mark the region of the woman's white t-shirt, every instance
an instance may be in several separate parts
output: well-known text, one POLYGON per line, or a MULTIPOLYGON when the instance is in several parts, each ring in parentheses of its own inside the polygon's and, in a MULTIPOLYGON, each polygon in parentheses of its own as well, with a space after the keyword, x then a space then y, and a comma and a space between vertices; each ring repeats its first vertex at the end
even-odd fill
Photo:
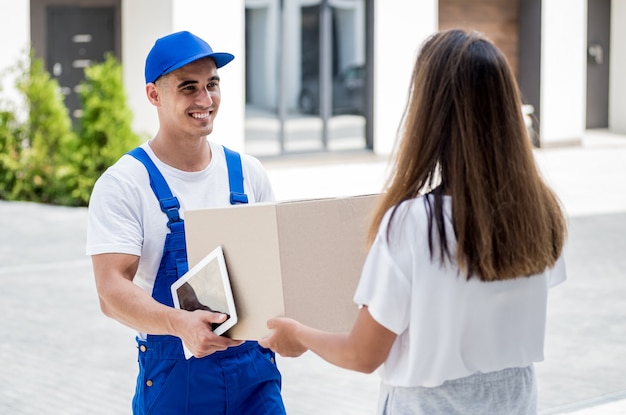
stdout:
MULTIPOLYGON (((426 196, 402 202, 393 218, 388 242, 387 237, 390 213, 384 217, 377 236, 368 254, 354 300, 358 305, 367 305, 370 313, 377 322, 398 335, 385 362, 379 369, 383 383, 391 386, 408 387, 436 387, 447 380, 462 378, 478 372, 486 373, 513 367, 524 367, 543 359, 544 339, 548 288, 564 281, 566 276, 562 255, 553 268, 538 275, 494 282, 483 282, 476 278, 467 279, 454 264, 442 265, 436 256, 431 260, 428 245, 428 226, 427 211, 424 203, 426 196)), ((444 195, 444 214, 449 247, 454 256, 456 245, 451 219, 451 198, 444 195)), ((437 232, 433 232, 433 242, 437 243, 437 232)))
MULTIPOLYGON (((109 253, 121 253, 139 256, 140 260, 137 273, 133 281, 147 292, 151 293, 163 252, 165 237, 169 230, 167 226, 168 218, 161 210, 159 203, 150 185, 148 171, 142 163, 130 155, 124 155, 99 178, 94 187, 89 204, 86 253, 90 255, 109 253)), ((160 161, 155 155, 148 143, 144 143, 141 147, 145 150, 165 179, 172 193, 180 203, 179 213, 183 219, 186 210, 230 206, 230 194, 228 173, 224 151, 221 145, 210 142, 212 154, 212 160, 204 170, 195 172, 187 172, 176 169, 160 161)), ((266 172, 258 159, 242 153, 241 157, 244 180, 244 190, 248 197, 249 203, 274 201, 274 195, 266 172)))

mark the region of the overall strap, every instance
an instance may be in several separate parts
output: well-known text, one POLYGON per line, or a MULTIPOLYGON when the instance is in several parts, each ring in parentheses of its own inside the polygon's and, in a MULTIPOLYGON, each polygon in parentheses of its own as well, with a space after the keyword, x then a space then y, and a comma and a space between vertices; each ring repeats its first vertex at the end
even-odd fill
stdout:
POLYGON ((183 223, 180 217, 179 212, 180 205, 178 200, 172 193, 161 173, 142 147, 137 147, 127 153, 141 162, 146 168, 148 172, 150 180, 150 185, 158 200, 162 211, 166 214, 169 220, 167 226, 174 231, 171 226, 180 227, 183 223))
MULTIPOLYGON (((178 200, 172 193, 161 173, 145 151, 141 147, 137 147, 127 153, 137 159, 145 166, 149 173, 150 183, 152 189, 160 203, 161 210, 167 215, 169 220, 168 225, 171 229, 172 224, 176 222, 182 222, 178 210, 180 207, 178 200)), ((244 204, 248 203, 248 198, 244 190, 244 183, 241 159, 240 154, 223 146, 225 154, 228 172, 230 192, 230 204, 244 204)))
POLYGON ((239 204, 248 204, 248 198, 244 191, 244 183, 241 159, 240 154, 223 146, 224 151, 226 158, 228 172, 230 191, 230 202, 232 205, 239 204))

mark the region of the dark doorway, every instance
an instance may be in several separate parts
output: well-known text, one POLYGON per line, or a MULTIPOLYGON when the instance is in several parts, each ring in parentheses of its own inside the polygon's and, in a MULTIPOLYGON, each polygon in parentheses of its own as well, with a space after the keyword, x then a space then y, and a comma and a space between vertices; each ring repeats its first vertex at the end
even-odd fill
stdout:
POLYGON ((43 60, 46 70, 60 83, 73 123, 81 114, 80 101, 77 87, 84 78, 84 67, 91 63, 101 62, 106 52, 111 52, 121 61, 121 0, 30 0, 30 14, 32 47, 35 56, 43 60))
POLYGON ((611 0, 589 0, 588 7, 587 83, 586 128, 608 128, 609 100, 609 76, 610 44, 610 6, 611 0))
POLYGON ((541 147, 540 127, 541 101, 541 44, 542 34, 541 30, 542 12, 542 0, 520 0, 519 5, 519 19, 518 28, 519 32, 518 69, 518 82, 522 97, 523 104, 531 105, 533 109, 533 114, 531 115, 532 125, 531 137, 534 147, 541 147))
POLYGON ((84 78, 84 69, 93 63, 103 61, 105 54, 115 50, 114 34, 115 28, 115 12, 114 7, 97 7, 89 8, 66 6, 49 6, 46 11, 47 29, 47 46, 46 67, 52 76, 57 79, 65 96, 65 102, 74 121, 80 117, 80 100, 77 89, 84 78))

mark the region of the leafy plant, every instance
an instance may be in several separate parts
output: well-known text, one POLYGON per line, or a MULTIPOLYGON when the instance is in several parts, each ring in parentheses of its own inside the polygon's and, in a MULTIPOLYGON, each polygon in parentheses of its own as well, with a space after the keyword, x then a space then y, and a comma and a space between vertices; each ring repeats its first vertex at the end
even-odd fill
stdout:
POLYGON ((13 107, 18 109, 0 108, 0 199, 39 202, 73 206, 87 206, 96 179, 124 153, 140 143, 140 138, 131 129, 132 114, 127 105, 122 80, 122 67, 112 55, 107 55, 104 62, 93 65, 85 69, 85 80, 80 87, 80 96, 83 104, 82 116, 75 130, 58 83, 45 69, 42 61, 31 52, 28 59, 16 66, 17 75, 16 90, 22 94, 25 108, 13 107), (24 114, 23 121, 16 114, 24 114))
POLYGON ((19 63, 17 67, 19 75, 16 82, 16 89, 24 96, 26 120, 20 123, 15 114, 3 109, 0 116, 0 146, 3 155, 0 170, 2 177, 2 188, 0 196, 9 200, 23 200, 48 203, 59 203, 68 202, 65 177, 70 171, 67 165, 69 148, 75 138, 68 113, 58 83, 45 71, 42 60, 35 58, 31 51, 28 59, 19 63))
POLYGON ((16 189, 16 185, 19 179, 22 151, 21 153, 20 132, 20 127, 13 113, 9 111, 3 110, 0 113, 0 199, 6 199, 10 200, 15 198, 13 194, 16 189))
POLYGON ((74 177, 71 196, 82 204, 86 205, 96 180, 108 167, 117 161, 120 156, 140 143, 140 137, 132 131, 132 114, 127 105, 126 97, 123 85, 122 68, 120 64, 112 54, 107 54, 104 62, 85 68, 85 79, 80 88, 80 95, 82 103, 82 116, 79 123, 79 139, 73 153, 73 165, 77 173, 74 177))

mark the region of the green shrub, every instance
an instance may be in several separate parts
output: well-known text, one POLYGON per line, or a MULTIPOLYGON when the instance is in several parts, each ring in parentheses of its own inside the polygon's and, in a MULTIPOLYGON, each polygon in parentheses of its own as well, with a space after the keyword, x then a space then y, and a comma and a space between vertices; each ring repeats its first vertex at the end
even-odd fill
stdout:
POLYGON ((140 143, 140 139, 131 129, 132 114, 127 105, 122 80, 122 67, 112 55, 107 55, 105 61, 85 68, 85 80, 81 85, 80 94, 83 105, 83 113, 75 132, 57 81, 49 75, 40 59, 35 58, 31 51, 28 60, 18 63, 15 69, 18 73, 16 88, 23 96, 26 107, 23 111, 0 108, 0 199, 38 202, 72 206, 87 206, 94 183, 100 175, 123 154, 140 143), (24 121, 19 120, 15 113, 26 114, 24 121))
POLYGON ((122 76, 122 67, 113 55, 107 54, 104 62, 85 68, 85 81, 81 84, 80 93, 82 104, 82 116, 79 123, 79 138, 77 146, 73 152, 73 164, 78 173, 71 193, 73 198, 83 204, 87 204, 94 184, 97 179, 107 168, 118 160, 121 155, 140 144, 140 137, 131 130, 132 114, 127 105, 122 76))
POLYGON ((21 150, 20 138, 22 135, 20 131, 20 126, 16 119, 12 111, 0 110, 0 200, 15 200, 14 192, 16 191, 16 185, 20 171, 22 151, 21 150))
POLYGON ((25 122, 19 122, 14 113, 4 110, 1 117, 0 136, 2 152, 2 186, 1 197, 10 200, 22 200, 38 202, 62 204, 68 202, 68 191, 65 179, 70 170, 68 164, 69 148, 76 137, 72 130, 71 121, 58 84, 44 69, 43 62, 31 53, 28 60, 17 64, 18 76, 15 87, 23 95, 27 108, 23 111, 27 116, 25 122))

